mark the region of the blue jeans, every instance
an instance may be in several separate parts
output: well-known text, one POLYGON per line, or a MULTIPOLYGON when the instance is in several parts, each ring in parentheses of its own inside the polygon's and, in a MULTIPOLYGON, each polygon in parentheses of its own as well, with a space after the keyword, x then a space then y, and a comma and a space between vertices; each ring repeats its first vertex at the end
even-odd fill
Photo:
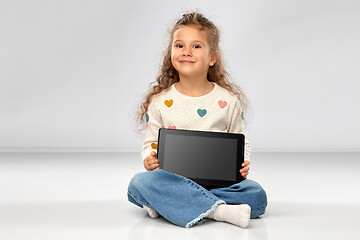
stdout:
POLYGON ((131 180, 128 189, 128 200, 141 208, 144 205, 157 211, 162 216, 169 221, 179 226, 188 228, 195 224, 199 224, 204 222, 206 216, 212 212, 218 205, 223 203, 230 204, 248 204, 251 208, 251 218, 255 218, 264 213, 267 205, 267 197, 263 188, 255 181, 246 179, 229 187, 221 188, 216 188, 208 190, 191 180, 182 176, 164 171, 160 169, 155 171, 143 172, 136 174, 131 180))

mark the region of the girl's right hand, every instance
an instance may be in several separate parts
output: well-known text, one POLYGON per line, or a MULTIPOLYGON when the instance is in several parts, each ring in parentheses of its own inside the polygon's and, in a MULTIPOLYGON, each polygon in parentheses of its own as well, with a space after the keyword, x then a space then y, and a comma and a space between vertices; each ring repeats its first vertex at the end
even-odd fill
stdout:
POLYGON ((156 155, 155 151, 152 151, 149 156, 146 157, 143 162, 144 166, 147 170, 148 171, 158 170, 159 168, 159 162, 156 156, 156 155))

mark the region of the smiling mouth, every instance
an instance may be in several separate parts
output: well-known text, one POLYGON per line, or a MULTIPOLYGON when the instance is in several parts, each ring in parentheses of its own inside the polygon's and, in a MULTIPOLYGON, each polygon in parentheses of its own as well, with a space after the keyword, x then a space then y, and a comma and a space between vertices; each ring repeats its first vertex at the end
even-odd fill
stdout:
POLYGON ((195 62, 191 61, 180 61, 180 63, 185 64, 193 64, 195 62))

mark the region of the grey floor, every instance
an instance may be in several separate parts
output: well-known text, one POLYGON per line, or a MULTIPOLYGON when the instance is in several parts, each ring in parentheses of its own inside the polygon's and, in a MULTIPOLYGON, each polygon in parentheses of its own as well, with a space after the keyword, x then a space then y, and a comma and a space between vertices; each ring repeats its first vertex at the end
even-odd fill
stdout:
POLYGON ((243 229, 229 224, 210 221, 189 229, 178 227, 161 218, 155 220, 148 217, 144 210, 129 203, 126 197, 126 187, 132 175, 143 170, 138 153, 0 153, 0 238, 5 240, 32 239, 64 239, 68 240, 75 239, 118 239, 232 239, 273 240, 290 239, 360 239, 360 229, 358 222, 360 214, 360 153, 253 153, 249 178, 259 181, 267 192, 269 204, 267 211, 261 218, 251 220, 249 228, 243 229))

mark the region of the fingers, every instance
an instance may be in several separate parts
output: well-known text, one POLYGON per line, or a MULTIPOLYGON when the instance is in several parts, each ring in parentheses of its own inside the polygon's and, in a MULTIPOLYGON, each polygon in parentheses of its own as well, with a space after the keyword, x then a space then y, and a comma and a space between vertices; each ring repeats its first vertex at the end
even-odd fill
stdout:
POLYGON ((248 172, 250 168, 249 167, 245 167, 241 169, 240 172, 241 173, 248 173, 248 172))
POLYGON ((246 160, 242 163, 242 167, 245 167, 249 165, 250 163, 250 162, 246 160))
MULTIPOLYGON (((153 152, 152 152, 150 156, 146 157, 143 162, 145 168, 149 171, 151 171, 159 169, 159 163, 158 159, 154 156, 152 156, 153 152)), ((156 156, 156 153, 155 154, 156 156)))
POLYGON ((251 169, 247 166, 251 163, 250 162, 246 160, 242 163, 242 167, 244 167, 238 172, 240 172, 242 177, 246 179, 248 174, 249 174, 249 169, 251 169))
POLYGON ((244 177, 246 180, 248 173, 249 175, 249 170, 250 168, 249 167, 245 167, 243 168, 239 171, 242 177, 244 177))
POLYGON ((148 168, 147 166, 148 171, 152 171, 159 168, 159 163, 158 159, 152 159, 154 160, 150 160, 148 163, 148 168))

